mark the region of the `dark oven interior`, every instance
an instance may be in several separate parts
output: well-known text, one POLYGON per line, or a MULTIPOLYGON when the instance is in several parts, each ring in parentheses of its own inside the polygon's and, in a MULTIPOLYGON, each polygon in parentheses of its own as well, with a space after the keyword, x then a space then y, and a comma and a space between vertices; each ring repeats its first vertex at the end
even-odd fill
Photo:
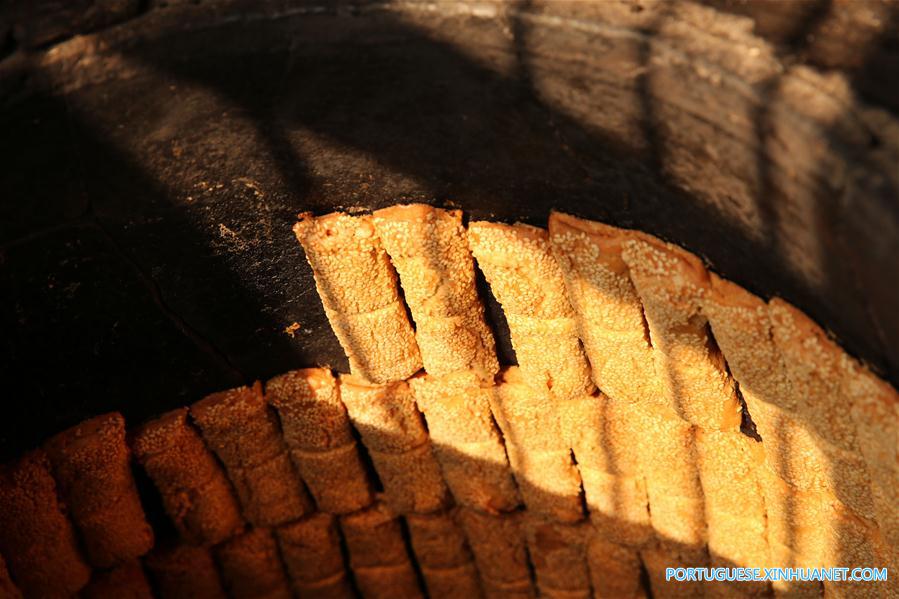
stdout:
MULTIPOLYGON (((291 230, 299 212, 362 214, 398 203, 419 202, 464 210, 466 218, 545 225, 551 209, 649 233, 693 251, 716 273, 765 298, 779 296, 801 308, 853 354, 894 385, 899 381, 899 133, 899 4, 873 1, 743 2, 739 0, 566 2, 552 0, 409 2, 333 0, 79 0, 72 2, 14 0, 0 5, 0 364, 5 382, 0 451, 4 460, 93 415, 116 410, 134 424, 207 395, 302 367, 325 366, 347 373, 348 362, 325 316, 307 261, 291 230)), ((504 315, 481 276, 479 283, 501 364, 516 363, 504 315)))

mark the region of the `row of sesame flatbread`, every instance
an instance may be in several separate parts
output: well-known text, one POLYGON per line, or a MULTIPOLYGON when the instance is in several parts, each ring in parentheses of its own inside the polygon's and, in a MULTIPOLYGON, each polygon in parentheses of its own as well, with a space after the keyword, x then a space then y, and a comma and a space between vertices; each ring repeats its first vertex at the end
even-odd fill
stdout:
MULTIPOLYGON (((896 392, 841 350, 805 315, 779 298, 767 302, 708 272, 699 258, 651 236, 557 213, 550 215, 548 231, 522 224, 462 223, 462 213, 413 204, 385 209, 368 216, 303 216, 295 229, 314 273, 325 310, 357 376, 378 384, 413 376, 437 388, 463 376, 499 384, 490 401, 517 477, 528 487, 548 489, 558 505, 542 510, 560 522, 576 520, 576 511, 563 506, 574 495, 570 465, 558 457, 571 448, 593 521, 623 546, 661 552, 670 563, 719 563, 796 565, 894 564, 897 543, 896 392), (473 256, 503 309, 520 371, 499 371, 492 339, 476 289, 473 256), (744 434, 751 418, 757 438, 744 434), (519 427, 506 416, 518 410, 519 427)), ((820 594, 817 582, 797 591, 820 594)))

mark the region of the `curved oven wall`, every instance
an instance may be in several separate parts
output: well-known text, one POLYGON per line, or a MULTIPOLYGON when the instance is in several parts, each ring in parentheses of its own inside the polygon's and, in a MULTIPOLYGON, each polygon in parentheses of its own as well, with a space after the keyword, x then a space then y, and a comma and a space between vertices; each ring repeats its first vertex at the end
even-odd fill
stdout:
MULTIPOLYGON (((311 364, 346 370, 345 358, 327 324, 305 260, 289 229, 298 211, 371 210, 403 200, 462 207, 471 217, 542 224, 551 208, 653 233, 702 255, 714 270, 764 297, 784 296, 834 332, 843 345, 894 381, 899 335, 897 276, 899 127, 895 92, 884 77, 896 63, 895 6, 878 3, 799 3, 757 11, 740 3, 394 2, 271 2, 86 3, 69 13, 53 3, 13 3, 0 14, 3 153, 2 268, 6 410, 0 441, 8 456, 87 416, 115 408, 133 423, 216 390, 311 364)), ((513 361, 501 313, 490 299, 487 310, 499 334, 500 361, 513 361)))

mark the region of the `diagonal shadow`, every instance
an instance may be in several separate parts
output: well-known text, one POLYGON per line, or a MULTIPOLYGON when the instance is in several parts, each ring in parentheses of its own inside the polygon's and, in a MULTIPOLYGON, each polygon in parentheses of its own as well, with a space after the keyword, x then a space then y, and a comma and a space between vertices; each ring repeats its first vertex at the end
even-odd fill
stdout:
MULTIPOLYGON (((37 117, 64 125, 62 132, 45 130, 44 145, 59 141, 58 161, 73 165, 70 171, 49 173, 43 210, 64 212, 63 218, 34 219, 29 206, 19 205, 11 213, 35 226, 4 233, 3 284, 6 364, 11 396, 36 399, 17 403, 3 447, 27 447, 48 431, 72 424, 85 415, 119 407, 133 422, 241 378, 264 377, 302 364, 327 363, 344 370, 340 351, 330 334, 289 226, 296 210, 330 211, 338 202, 368 210, 403 199, 461 203, 476 217, 543 223, 551 207, 618 223, 637 218, 648 229, 679 240, 689 236, 691 222, 705 223, 691 242, 698 248, 733 247, 736 236, 747 254, 759 253, 744 278, 769 281, 767 270, 777 270, 777 248, 758 246, 687 193, 673 189, 658 171, 660 146, 649 75, 641 85, 651 157, 628 155, 615 140, 545 103, 534 89, 524 23, 517 25, 519 69, 508 76, 477 64, 459 50, 397 20, 379 16, 379 35, 341 44, 295 43, 289 53, 236 51, 231 55, 196 55, 198 45, 225 45, 237 35, 263 36, 265 24, 226 25, 210 31, 173 34, 157 43, 129 48, 125 54, 145 69, 141 78, 82 90, 66 100, 47 95, 10 114, 26 123, 37 117), (300 343, 280 332, 292 320, 310 328, 300 343), (220 192, 200 187, 199 200, 184 194, 207 179, 225 182, 220 192), (636 216, 622 198, 637 192, 645 200, 636 216), (560 134, 579 159, 559 151, 560 134), (257 229, 272 228, 272 239, 256 239, 257 229), (267 203, 259 203, 252 186, 260 187, 267 203), (134 132, 117 131, 134 118, 134 132), (232 127, 247 137, 236 141, 232 127)), ((49 170, 28 138, 35 129, 22 125, 7 139, 7 148, 22 147, 25 157, 15 164, 30 169, 32 179, 49 170)), ((3 173, 11 194, 30 197, 35 181, 3 173)), ((758 156, 762 172, 768 157, 758 156)), ((777 220, 770 207, 767 223, 777 220)))

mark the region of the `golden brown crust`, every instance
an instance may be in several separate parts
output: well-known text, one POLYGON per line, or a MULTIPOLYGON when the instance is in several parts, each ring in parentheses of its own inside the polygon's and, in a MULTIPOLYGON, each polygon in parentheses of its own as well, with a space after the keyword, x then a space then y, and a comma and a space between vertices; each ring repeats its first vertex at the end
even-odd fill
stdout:
POLYGON ((336 520, 333 515, 322 512, 317 512, 309 516, 275 529, 275 533, 283 560, 289 577, 294 584, 300 583, 307 584, 313 583, 345 574, 345 570, 336 520))
POLYGON ((385 385, 371 385, 355 377, 340 375, 340 397, 346 407, 353 425, 359 432, 366 446, 371 450, 390 453, 399 453, 410 450, 428 442, 428 436, 421 415, 416 407, 413 393, 405 381, 396 382, 385 385))
MULTIPOLYGON (((770 305, 734 284, 712 277, 712 293, 703 304, 715 335, 742 390, 747 405, 763 441, 767 464, 758 470, 765 496, 771 561, 775 565, 820 565, 835 544, 875 546, 872 535, 852 523, 858 520, 844 515, 852 511, 869 518, 876 514, 877 495, 859 450, 851 449, 857 438, 840 398, 850 398, 839 370, 844 356, 811 320, 781 300, 772 300, 770 305), (830 529, 831 521, 844 522, 841 534, 830 529), (798 516, 798 510, 811 515, 807 521, 798 516)), ((820 592, 820 585, 774 585, 777 592, 813 595, 820 592)))
POLYGON ((418 562, 423 568, 434 569, 448 569, 461 567, 471 562, 472 557, 461 528, 455 520, 452 513, 447 511, 443 511, 430 514, 409 514, 406 518, 410 533, 413 550, 418 562))
POLYGON ((62 494, 76 512, 93 513, 111 500, 115 500, 134 485, 129 476, 121 476, 127 468, 129 454, 127 446, 124 442, 125 432, 124 419, 116 412, 92 418, 54 436, 43 445, 50 460, 62 494), (90 480, 96 479, 96 488, 87 485, 90 480), (86 475, 90 479, 79 485, 81 477, 86 475))
POLYGON ((486 599, 533 599, 536 595, 532 584, 530 580, 520 580, 509 582, 501 582, 482 578, 482 588, 486 599))
POLYGON ((590 527, 584 524, 565 524, 549 522, 528 515, 525 519, 525 529, 530 558, 535 570, 538 588, 541 594, 551 596, 555 593, 585 593, 589 598, 591 586, 590 575, 587 563, 586 545, 590 527))
POLYGON ((559 406, 565 436, 574 451, 582 481, 586 504, 592 523, 612 540, 632 546, 642 546, 652 538, 648 509, 648 502, 641 455, 648 444, 644 436, 645 427, 640 416, 643 411, 624 401, 616 401, 602 393, 565 402, 559 406))
POLYGON ((352 514, 341 516, 339 521, 350 555, 350 562, 354 571, 360 568, 388 567, 408 563, 409 557, 397 515, 381 500, 369 507, 352 514))
POLYGON ((340 399, 336 380, 327 368, 311 368, 292 371, 269 380, 266 386, 266 400, 278 410, 285 441, 293 461, 320 509, 335 514, 351 512, 370 504, 373 499, 367 472, 361 460, 351 429, 346 409, 340 399))
POLYGON ((422 565, 421 570, 430 597, 438 597, 450 599, 470 599, 482 596, 477 571, 473 563, 469 562, 458 566, 447 568, 433 568, 422 565))
POLYGON ((211 424, 224 425, 231 422, 247 422, 256 418, 260 412, 265 412, 265 402, 262 395, 262 385, 260 381, 256 381, 250 386, 238 387, 210 394, 192 405, 190 409, 192 416, 196 419, 211 424))
MULTIPOLYGON (((627 547, 641 547, 651 543, 654 538, 648 507, 649 503, 645 480, 641 475, 633 476, 613 474, 579 465, 587 508, 591 522, 598 532, 610 541, 627 547)), ((656 514, 657 522, 662 518, 663 514, 656 514)))
POLYGON ((443 377, 427 375, 414 377, 410 381, 419 407, 425 415, 435 454, 440 464, 447 484, 457 503, 494 513, 515 509, 520 501, 500 434, 494 423, 490 408, 491 385, 480 378, 478 373, 473 371, 460 371, 443 377))
POLYGON ((312 582, 300 582, 292 581, 292 587, 294 592, 299 599, 354 599, 358 596, 353 590, 346 575, 341 573, 326 579, 312 582))
POLYGON ((433 217, 434 214, 442 213, 447 217, 461 222, 462 214, 462 210, 445 210, 435 208, 426 204, 415 203, 411 204, 400 204, 377 210, 373 213, 376 218, 392 221, 405 222, 416 224, 433 217))
POLYGON ((180 545, 173 547, 157 548, 143 560, 160 596, 165 599, 194 598, 224 599, 226 595, 215 563, 209 548, 200 546, 180 545))
POLYGON ((617 276, 627 276, 628 267, 621 256, 622 246, 631 231, 605 224, 600 222, 582 219, 560 212, 552 211, 549 218, 549 229, 551 237, 570 239, 561 243, 569 243, 575 239, 588 242, 599 250, 596 254, 596 260, 617 276))
POLYGON ((125 419, 117 412, 96 417, 56 435, 44 445, 62 496, 81 536, 89 559, 96 567, 106 568, 143 555, 153 547, 153 532, 146 520, 131 472, 129 449, 125 441, 125 419))
POLYGON ((207 449, 198 433, 187 421, 187 408, 181 408, 167 413, 141 426, 132 433, 132 447, 136 458, 151 478, 159 491, 166 511, 181 536, 186 542, 196 544, 216 544, 239 532, 244 524, 237 501, 223 470, 211 452, 207 449))
POLYGON ((426 419, 431 439, 435 443, 474 443, 500 440, 498 431, 493 424, 493 417, 490 410, 490 398, 493 392, 492 382, 483 381, 475 371, 458 371, 449 375, 440 376, 428 375, 418 375, 409 380, 416 402, 426 419))
POLYGON ((692 598, 698 595, 703 596, 707 586, 706 582, 666 580, 666 570, 670 568, 687 567, 704 567, 708 562, 708 555, 705 549, 687 546, 673 547, 666 545, 658 545, 642 549, 639 553, 648 575, 653 595, 665 598, 692 598))
POLYGON ((456 515, 464 531, 486 590, 488 586, 500 586, 511 585, 518 587, 531 588, 525 537, 524 532, 521 527, 521 512, 516 512, 499 515, 486 514, 474 509, 461 507, 456 515))
POLYGON ((354 441, 345 407, 340 399, 336 380, 328 368, 308 368, 289 372, 270 379, 265 386, 265 397, 269 404, 275 407, 279 414, 284 440, 289 448, 306 451, 323 451, 341 448, 354 441))
POLYGON ((782 356, 793 404, 798 407, 794 416, 802 428, 807 432, 822 455, 820 461, 826 476, 812 480, 797 478, 789 481, 803 489, 833 491, 839 500, 862 517, 874 518, 874 510, 869 473, 860 448, 854 420, 847 416, 846 398, 842 395, 841 350, 828 339, 826 333, 807 316, 783 300, 775 298, 768 303, 775 346, 782 356))
POLYGON ((469 246, 506 313, 545 319, 573 318, 573 312, 566 297, 561 271, 552 258, 547 233, 541 229, 522 224, 508 225, 479 221, 469 223, 468 230, 469 246))
POLYGON ((843 353, 839 364, 842 373, 841 392, 851 403, 851 416, 857 428, 860 449, 869 471, 875 516, 886 547, 890 548, 884 558, 893 568, 899 567, 899 512, 896 508, 899 503, 899 449, 896 441, 899 437, 899 395, 893 387, 847 356, 843 353))
POLYGON ((260 597, 288 599, 292 596, 286 575, 282 566, 276 542, 270 530, 257 528, 235 537, 217 547, 215 552, 226 588, 232 597, 260 597))
MULTIPOLYGON (((723 354, 734 377, 739 383, 750 412, 753 416, 765 403, 780 412, 795 413, 798 409, 785 372, 782 354, 776 349, 772 336, 769 312, 765 301, 742 288, 713 274, 711 278, 710 292, 703 298, 702 309, 709 319, 713 334, 723 354)), ((772 437, 768 440, 773 443, 775 435, 759 430, 763 438, 772 437)))
POLYGON ((802 567, 828 567, 860 565, 864 563, 878 563, 877 548, 881 542, 879 531, 873 522, 859 517, 831 493, 819 491, 804 491, 793 487, 765 469, 760 469, 760 477, 772 498, 768 505, 769 541, 773 554, 790 554, 795 557, 795 565, 802 567))
POLYGON ((511 444, 529 451, 555 451, 568 449, 562 436, 560 418, 554 402, 546 390, 529 386, 521 375, 519 368, 513 366, 505 368, 502 373, 500 383, 493 388, 493 392, 489 397, 493 414, 500 426, 507 444, 511 444))
POLYGON ((644 521, 646 509, 643 488, 648 496, 651 527, 661 537, 672 537, 690 543, 704 542, 705 528, 702 490, 698 476, 692 428, 677 417, 670 395, 655 370, 659 351, 650 345, 643 313, 643 304, 632 279, 625 252, 641 238, 637 233, 553 212, 548 223, 554 254, 565 275, 567 289, 578 320, 579 329, 593 372, 594 379, 606 395, 600 400, 585 399, 571 406, 571 415, 564 419, 580 468, 594 522, 619 542, 640 546, 649 541, 644 521), (630 503, 622 505, 616 497, 625 496, 630 503), (589 426, 576 426, 582 420, 594 423, 589 426))
POLYGON ((657 466, 649 484, 650 511, 661 539, 695 547, 704 546, 707 540, 715 562, 749 566, 767 559, 764 503, 754 473, 758 460, 744 444, 752 442, 737 431, 741 421, 739 400, 723 359, 710 337, 702 307, 712 283, 701 261, 690 253, 645 234, 635 234, 624 245, 623 256, 643 304, 654 347, 653 352, 665 395, 680 416, 696 425, 697 455, 685 458, 688 463, 698 460, 701 489, 682 481, 673 482, 676 489, 688 492, 668 495, 660 481, 666 470, 657 466), (741 519, 743 526, 732 526, 735 519, 741 519), (663 525, 656 516, 664 516, 663 525), (723 556, 735 560, 729 563, 723 556))
MULTIPOLYGON (((852 512, 871 518, 876 512, 868 469, 855 445, 857 437, 838 397, 847 397, 838 369, 843 355, 809 318, 782 300, 773 299, 769 305, 734 284, 712 277, 712 293, 703 307, 736 379, 740 382, 746 402, 762 437, 767 461, 757 472, 763 480, 769 531, 769 549, 773 565, 817 565, 834 562, 836 546, 842 546, 843 562, 851 555, 860 560, 876 560, 876 552, 861 553, 851 548, 885 546, 864 520, 859 520, 852 512)), ((820 584, 774 584, 776 592, 814 596, 820 592, 820 584)))
POLYGON ((367 471, 362 463, 356 443, 352 442, 340 448, 321 452, 310 452, 295 450, 290 452, 291 458, 299 473, 313 497, 319 509, 335 514, 349 513, 369 505, 373 500, 371 485, 367 471))
POLYGON ((622 246, 628 238, 628 231, 554 212, 549 217, 549 230, 553 253, 563 273, 569 299, 575 312, 579 334, 591 366, 593 379, 603 392, 614 398, 635 403, 656 402, 660 404, 658 382, 655 375, 651 350, 640 301, 621 255, 622 246))
POLYGON ((252 524, 258 526, 275 526, 301 517, 311 509, 311 503, 289 458, 277 418, 268 406, 262 393, 261 385, 258 381, 251 387, 241 387, 210 395, 191 407, 190 412, 201 431, 205 441, 221 460, 238 496, 244 516, 252 524))
POLYGON ((589 568, 592 586, 596 599, 635 599, 643 594, 641 576, 641 564, 639 555, 636 550, 609 542, 604 535, 595 533, 589 536, 586 555, 589 568))
POLYGON ((385 501, 397 514, 427 513, 442 509, 450 503, 450 496, 439 464, 429 441, 419 446, 401 453, 369 451, 374 466, 384 487, 385 501))
POLYGON ((261 383, 257 381, 250 387, 240 387, 212 394, 193 404, 190 409, 191 418, 198 426, 206 443, 218 456, 228 469, 235 467, 248 468, 270 460, 285 449, 277 418, 267 405, 262 393, 261 383))
POLYGON ((26 454, 17 460, 0 467, 0 550, 7 562, 10 571, 24 594, 38 596, 66 596, 74 594, 88 582, 90 571, 79 553, 73 527, 63 514, 57 495, 57 486, 50 473, 49 460, 41 449, 26 454))
POLYGON ((502 225, 493 223, 471 222, 468 229, 469 245, 496 298, 503 306, 519 365, 535 386, 548 385, 552 396, 564 400, 592 392, 594 387, 589 367, 578 337, 573 311, 567 298, 562 272, 553 258, 546 231, 525 225, 502 225))
POLYGON ((399 295, 396 274, 369 217, 353 217, 339 212, 316 218, 305 212, 294 227, 294 231, 305 252, 316 282, 316 286, 327 316, 348 358, 353 372, 369 380, 382 383, 405 378, 422 368, 421 358, 408 317, 399 295))
POLYGON ((495 387, 490 399, 492 411, 504 437, 507 455, 525 504, 531 511, 559 521, 574 522, 583 518, 580 495, 580 477, 571 459, 568 445, 562 435, 558 414, 547 390, 533 387, 519 381, 523 378, 516 367, 509 367, 502 375, 503 381, 495 387))
POLYGON ((421 360, 415 339, 407 323, 406 307, 398 301, 377 310, 361 314, 338 316, 325 310, 333 329, 347 356, 352 372, 376 382, 384 383, 410 376, 421 369, 421 360))
POLYGON ((443 210, 420 205, 396 206, 375 212, 372 220, 399 275, 404 294, 416 326, 416 336, 425 369, 429 374, 440 375, 460 370, 475 370, 481 378, 491 379, 498 369, 493 336, 484 319, 484 310, 477 293, 473 260, 468 248, 460 211, 443 210))
MULTIPOLYGON (((762 446, 766 457, 764 465, 756 470, 756 476, 761 482, 771 469, 782 480, 793 481, 807 487, 823 488, 830 474, 827 457, 797 417, 800 407, 790 385, 782 355, 773 342, 769 312, 765 301, 736 285, 712 274, 711 291, 703 300, 703 311, 708 316, 713 333, 741 390, 749 412, 763 441, 762 446)), ((790 551, 770 528, 777 523, 773 515, 789 511, 791 496, 787 493, 779 493, 773 484, 759 484, 764 496, 768 527, 768 542, 771 564, 778 566, 798 565, 790 551)), ((789 589, 784 585, 774 585, 779 592, 820 592, 820 584, 789 589)), ((726 522, 718 522, 719 543, 726 542, 726 522)), ((732 547, 719 550, 732 553, 738 549, 732 547)))
POLYGON ((629 268, 630 276, 642 302, 653 345, 653 356, 663 395, 677 414, 692 424, 711 430, 737 430, 740 425, 740 404, 723 362, 713 346, 707 330, 707 321, 701 310, 701 302, 708 286, 708 275, 700 260, 686 251, 645 234, 632 233, 632 238, 624 243, 622 255, 629 268))
POLYGON ((645 442, 641 454, 641 467, 645 476, 650 509, 650 521, 659 538, 692 546, 704 545, 706 538, 703 489, 700 482, 694 437, 694 427, 675 417, 659 416, 647 409, 642 416, 645 442))
POLYGON ((337 213, 316 217, 304 212, 292 230, 303 247, 316 279, 321 298, 327 309, 342 315, 360 314, 375 311, 399 300, 396 275, 369 219, 337 213))
POLYGON ((341 397, 356 428, 360 433, 384 488, 386 500, 394 511, 400 514, 430 512, 442 508, 448 500, 448 493, 438 464, 432 452, 430 440, 409 385, 404 381, 381 385, 373 385, 355 377, 343 375, 340 380, 341 397))
POLYGON ((422 593, 412 565, 408 562, 389 566, 367 567, 354 568, 354 573, 356 581, 362 595, 367 598, 374 599, 393 599, 399 597, 406 599, 413 599, 422 597, 422 593))
POLYGON ((645 409, 635 409, 632 405, 601 393, 593 396, 585 396, 561 405, 559 411, 563 431, 574 451, 579 467, 601 471, 616 475, 635 476, 642 475, 640 456, 644 433, 648 425, 644 420, 645 409))
POLYGON ((228 472, 246 519, 255 526, 276 526, 296 519, 310 512, 314 507, 298 477, 290 457, 286 452, 281 452, 267 462, 248 468, 228 468, 228 472))
MULTIPOLYGON (((524 225, 473 223, 467 237, 506 313, 519 359, 524 364, 580 336, 604 393, 564 393, 553 375, 553 398, 541 375, 514 367, 501 372, 497 385, 483 366, 472 367, 485 347, 469 320, 469 267, 452 271, 423 257, 436 256, 445 264, 471 264, 460 213, 415 206, 384 211, 382 221, 396 226, 398 255, 414 273, 409 288, 426 295, 420 307, 429 322, 419 337, 434 352, 449 339, 466 366, 440 375, 426 374, 381 385, 360 376, 347 376, 338 384, 327 369, 306 369, 274 378, 264 398, 258 386, 222 392, 195 404, 192 417, 224 463, 247 513, 262 530, 292 536, 280 551, 293 568, 290 587, 298 596, 346 596, 351 593, 330 514, 295 519, 312 508, 296 468, 300 469, 324 509, 347 512, 342 519, 361 587, 375 596, 418 595, 416 572, 435 596, 532 596, 527 554, 518 520, 526 515, 541 594, 551 597, 589 597, 583 563, 588 562, 596 596, 613 584, 615 597, 641 594, 634 563, 644 562, 659 595, 697 592, 695 584, 680 589, 661 580, 669 566, 896 566, 899 535, 897 444, 899 394, 839 348, 811 319, 779 298, 768 302, 707 272, 698 258, 648 235, 553 214, 548 232, 524 225), (685 411, 683 402, 723 395, 727 404, 740 397, 763 440, 760 444, 722 422, 717 409, 685 411), (350 422, 356 424, 387 492, 373 508, 350 422), (581 479, 594 540, 562 534, 581 527, 559 526, 580 517, 577 478, 581 479), (414 571, 397 513, 405 516, 420 568, 414 571), (459 527, 453 523, 442 468, 460 505, 459 527), (517 477, 527 509, 521 513, 510 470, 517 477), (289 451, 271 403, 281 411, 289 451), (472 555, 482 571, 480 586, 474 574, 472 555), (430 434, 415 401, 427 415, 430 434)), ((57 464, 59 483, 93 555, 110 555, 133 528, 126 503, 131 486, 122 419, 108 416, 88 421, 45 444, 57 464), (100 491, 77 479, 95 477, 100 491)), ((235 498, 226 491, 233 518, 221 517, 215 489, 231 486, 214 456, 180 409, 133 432, 133 451, 159 488, 185 539, 206 544, 229 536, 241 526, 235 498)), ((20 545, 28 548, 6 555, 14 581, 56 575, 58 588, 29 590, 29 594, 72 594, 83 566, 45 457, 20 472, 17 465, 0 467, 0 553, 20 545)), ((348 219, 337 213, 299 224, 298 236, 313 235, 304 226, 329 232, 316 248, 327 264, 339 264, 343 247, 391 267, 385 249, 370 253, 375 218, 348 219)), ((337 334, 360 330, 374 344, 405 309, 399 300, 347 295, 341 291, 329 297, 343 307, 337 334)), ((845 593, 842 585, 820 584, 733 586, 712 584, 699 589, 708 594, 816 596, 845 593)), ((181 579, 174 594, 223 596, 219 582, 200 592, 188 584, 216 571, 206 553, 207 566, 186 558, 170 567, 181 579)), ((145 560, 160 593, 166 593, 164 566, 157 577, 154 554, 145 560)), ((240 567, 264 552, 248 542, 240 567)), ((896 585, 876 588, 888 596, 896 585)))
MULTIPOLYGON (((732 431, 696 431, 696 442, 700 476, 704 492, 709 548, 712 566, 733 567, 756 567, 760 564, 770 563, 767 535, 767 514, 762 485, 757 471, 764 465, 764 452, 760 443, 741 433, 732 431)), ((759 589, 753 588, 756 594, 762 593, 769 585, 757 585, 759 589)))

